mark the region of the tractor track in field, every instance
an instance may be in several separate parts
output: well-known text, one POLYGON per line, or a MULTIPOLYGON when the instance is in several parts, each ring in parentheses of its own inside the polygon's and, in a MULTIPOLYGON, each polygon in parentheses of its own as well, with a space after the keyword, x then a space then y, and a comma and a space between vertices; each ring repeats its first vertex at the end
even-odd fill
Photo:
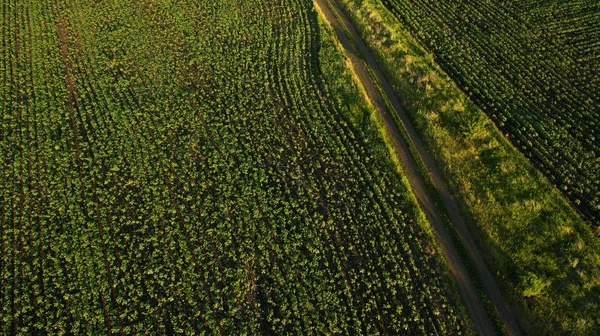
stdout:
POLYGON ((456 202, 452 197, 449 189, 426 146, 417 133, 394 93, 391 86, 384 77, 375 59, 335 0, 313 0, 316 7, 334 31, 340 44, 364 90, 383 122, 385 130, 402 163, 404 170, 419 203, 432 227, 465 304, 479 334, 484 335, 495 335, 497 331, 476 288, 445 224, 442 213, 438 208, 419 169, 416 159, 423 163, 451 222, 489 299, 497 311, 504 328, 504 332, 510 335, 520 335, 521 332, 515 317, 483 259, 456 202), (397 113, 409 138, 418 153, 419 158, 413 158, 409 146, 402 137, 390 113, 397 113), (383 93, 393 108, 391 112, 382 94, 383 93), (378 84, 382 91, 378 90, 378 84))

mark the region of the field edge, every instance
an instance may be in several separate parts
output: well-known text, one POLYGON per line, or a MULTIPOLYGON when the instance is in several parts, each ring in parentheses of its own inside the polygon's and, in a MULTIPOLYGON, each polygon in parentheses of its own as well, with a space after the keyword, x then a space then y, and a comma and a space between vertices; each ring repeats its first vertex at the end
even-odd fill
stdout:
MULTIPOLYGON (((543 261, 554 264, 565 259, 578 260, 579 255, 590 254, 582 271, 591 279, 600 272, 600 257, 597 239, 586 224, 564 198, 498 130, 485 113, 476 107, 466 96, 435 63, 432 56, 422 48, 380 4, 370 0, 356 1, 340 0, 339 3, 376 57, 386 76, 393 84, 395 93, 403 99, 404 107, 429 147, 446 180, 450 182, 451 189, 463 212, 468 218, 479 246, 485 253, 484 257, 510 299, 512 305, 518 307, 522 325, 528 326, 526 331, 543 334, 556 328, 566 331, 572 328, 582 334, 598 329, 598 316, 591 317, 591 321, 581 321, 586 316, 570 316, 571 321, 560 320, 565 310, 557 311, 545 306, 553 303, 563 307, 571 307, 563 295, 540 293, 536 296, 525 296, 524 280, 529 276, 553 279, 552 274, 538 274, 525 263, 514 264, 515 249, 499 246, 496 227, 507 222, 531 226, 535 219, 515 212, 513 203, 505 206, 494 204, 494 212, 485 213, 487 199, 477 198, 479 189, 486 190, 492 197, 505 198, 509 190, 488 188, 485 180, 472 178, 483 175, 472 171, 473 166, 461 165, 467 157, 479 159, 479 154, 486 150, 501 152, 504 164, 513 166, 519 178, 526 176, 526 187, 538 191, 538 196, 529 200, 538 211, 549 214, 547 220, 554 223, 555 227, 545 227, 542 233, 529 232, 513 239, 541 239, 544 233, 582 245, 580 254, 570 253, 560 260, 549 250, 543 250, 543 261), (464 113, 460 116, 452 115, 453 105, 445 111, 441 110, 431 111, 431 101, 423 97, 440 87, 444 90, 443 95, 452 99, 464 113), (457 132, 449 126, 434 119, 465 119, 458 128, 464 132, 457 132), (569 233, 569 238, 559 235, 563 232, 569 233), (411 61, 409 66, 402 62, 411 61), (406 104, 407 98, 412 103, 406 104)), ((598 287, 598 281, 591 280, 585 293, 594 297, 593 287, 598 287)), ((577 284, 578 278, 567 278, 567 284, 577 284)), ((532 257, 529 250, 517 260, 532 257)), ((492 172, 497 168, 487 166, 485 172, 492 172)), ((528 206, 521 206, 519 210, 525 212, 528 206)), ((571 276, 576 272, 572 270, 566 276, 571 276)), ((556 271, 556 278, 563 275, 556 271)))

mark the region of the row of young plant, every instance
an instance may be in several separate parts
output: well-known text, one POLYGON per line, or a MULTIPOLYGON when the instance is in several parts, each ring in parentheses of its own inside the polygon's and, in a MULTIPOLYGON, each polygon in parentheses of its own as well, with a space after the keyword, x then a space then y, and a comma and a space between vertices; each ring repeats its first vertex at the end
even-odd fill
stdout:
POLYGON ((589 81, 598 87, 600 80, 597 75, 600 65, 597 61, 598 55, 598 45, 600 41, 600 29, 598 24, 600 20, 600 4, 591 1, 547 2, 531 1, 504 1, 503 5, 510 7, 511 12, 517 17, 531 26, 551 45, 558 47, 561 52, 565 52, 577 61, 572 67, 578 75, 572 79, 577 82, 589 81), (581 66, 587 70, 595 69, 591 72, 587 71, 577 71, 581 66))
POLYGON ((373 155, 368 140, 356 133, 343 114, 343 109, 319 85, 318 55, 319 39, 315 15, 309 0, 179 1, 53 1, 2 1, 2 119, 0 131, 1 188, 0 314, 3 333, 110 334, 170 334, 307 333, 462 334, 466 329, 447 300, 433 258, 427 254, 426 237, 415 224, 403 186, 373 155))
POLYGON ((598 62, 600 45, 600 4, 593 1, 544 2, 536 1, 503 1, 502 5, 509 8, 510 12, 514 14, 515 18, 527 24, 535 35, 543 39, 546 49, 551 50, 556 50, 567 58, 566 70, 569 74, 569 79, 579 87, 590 88, 588 94, 595 95, 600 87, 600 62, 598 62))
MULTIPOLYGON (((583 214, 587 220, 597 224, 600 219, 600 147, 600 99, 597 80, 578 80, 582 78, 597 78, 597 65, 589 67, 569 50, 569 45, 548 42, 541 30, 532 28, 511 6, 503 6, 487 2, 469 1, 464 2, 448 1, 424 2, 400 0, 382 0, 383 4, 409 29, 414 36, 436 56, 438 62, 453 79, 495 122, 510 138, 567 197, 583 214)), ((594 47, 592 58, 597 58, 600 49, 594 47)))

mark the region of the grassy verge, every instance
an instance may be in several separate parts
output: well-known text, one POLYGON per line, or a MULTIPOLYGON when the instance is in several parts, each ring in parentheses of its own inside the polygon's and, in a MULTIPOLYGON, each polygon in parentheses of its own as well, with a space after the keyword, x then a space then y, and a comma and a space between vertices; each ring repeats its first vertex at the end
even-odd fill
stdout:
MULTIPOLYGON (((420 158, 418 150, 410 138, 399 116, 392 112, 390 115, 404 141, 408 146, 409 150, 426 185, 426 187, 443 219, 446 228, 452 237, 453 241, 475 287, 496 330, 497 335, 504 334, 504 328, 498 311, 487 295, 480 278, 473 265, 470 257, 462 243, 458 233, 452 223, 446 211, 441 199, 425 165, 420 158)), ((398 166, 398 171, 402 174, 402 165, 382 123, 383 123, 377 115, 371 116, 379 126, 379 131, 388 148, 393 161, 398 166)), ((393 111, 395 109, 376 79, 369 65, 365 65, 379 92, 388 110, 393 111)), ((360 52, 351 37, 350 41, 354 46, 355 51, 362 59, 364 56, 360 52)), ((342 28, 347 37, 352 36, 343 26, 342 28)), ((338 20, 341 20, 334 9, 330 8, 338 20)), ((368 95, 362 89, 365 100, 369 100, 368 95)), ((358 76, 354 75, 355 83, 360 83, 358 76)), ((427 223, 424 216, 422 223, 427 223)), ((429 232, 430 230, 430 225, 426 225, 429 232)), ((351 65, 348 66, 352 72, 351 65)), ((418 203, 415 196, 414 201, 418 203)), ((338 46, 340 50, 343 47, 338 46)))
MULTIPOLYGON (((441 250, 435 242, 434 234, 424 214, 419 208, 417 199, 411 190, 409 182, 406 178, 399 159, 395 153, 390 141, 385 136, 384 126, 375 110, 358 84, 358 80, 350 69, 349 62, 343 53, 332 31, 319 15, 319 22, 321 35, 320 44, 320 63, 327 89, 335 98, 340 100, 340 106, 347 106, 343 109, 344 115, 352 126, 366 138, 376 153, 375 158, 385 166, 387 171, 396 175, 395 179, 400 182, 405 193, 405 198, 410 201, 409 208, 415 215, 417 224, 422 231, 426 233, 426 239, 436 252, 441 250)), ((457 307, 456 318, 462 320, 467 329, 467 334, 474 334, 474 327, 464 306, 458 290, 451 274, 441 255, 435 258, 435 268, 442 277, 442 284, 450 301, 457 307)))
MULTIPOLYGON (((462 243, 459 235, 451 221, 449 216, 425 165, 420 158, 418 150, 412 141, 399 116, 395 113, 390 114, 402 138, 408 146, 410 152, 416 163, 420 174, 423 178, 427 189, 433 200, 437 209, 440 213, 446 227, 451 236, 455 246, 469 274, 469 276, 475 287, 496 330, 497 334, 504 334, 504 329, 499 313, 487 295, 480 278, 475 268, 467 251, 462 243)), ((394 108, 379 84, 375 81, 379 91, 389 111, 394 111, 394 108)), ((390 139, 389 141, 385 135, 386 141, 393 156, 395 156, 395 152, 392 147, 390 139)), ((382 126, 381 133, 386 134, 382 126)), ((371 73, 371 77, 375 79, 375 75, 371 73)))
POLYGON ((405 31, 401 25, 377 0, 338 0, 343 6, 358 30, 374 53, 410 117, 428 145, 460 205, 474 228, 473 233, 485 258, 511 302, 516 308, 526 332, 534 334, 564 333, 585 334, 600 333, 600 244, 589 228, 548 181, 511 145, 484 113, 473 104, 434 63, 433 57, 420 47, 405 31))

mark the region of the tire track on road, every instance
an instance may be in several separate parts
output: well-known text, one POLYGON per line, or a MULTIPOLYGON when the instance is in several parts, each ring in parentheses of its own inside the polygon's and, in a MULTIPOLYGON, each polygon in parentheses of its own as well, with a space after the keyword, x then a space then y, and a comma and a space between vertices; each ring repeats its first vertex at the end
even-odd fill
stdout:
POLYGON ((496 329, 474 285, 446 226, 443 218, 427 188, 426 182, 419 169, 417 163, 411 154, 409 146, 402 137, 390 113, 397 113, 408 136, 419 154, 418 159, 422 161, 452 223, 480 279, 486 293, 498 312, 506 332, 511 335, 521 335, 520 330, 514 316, 477 248, 464 219, 448 188, 425 145, 418 135, 396 96, 378 66, 375 59, 338 5, 334 0, 313 0, 318 10, 334 31, 363 89, 384 123, 384 128, 403 165, 404 170, 416 196, 432 227, 452 274, 456 280, 460 293, 478 331, 482 335, 496 335, 496 329), (389 111, 385 100, 378 88, 378 84, 395 111, 389 111))

